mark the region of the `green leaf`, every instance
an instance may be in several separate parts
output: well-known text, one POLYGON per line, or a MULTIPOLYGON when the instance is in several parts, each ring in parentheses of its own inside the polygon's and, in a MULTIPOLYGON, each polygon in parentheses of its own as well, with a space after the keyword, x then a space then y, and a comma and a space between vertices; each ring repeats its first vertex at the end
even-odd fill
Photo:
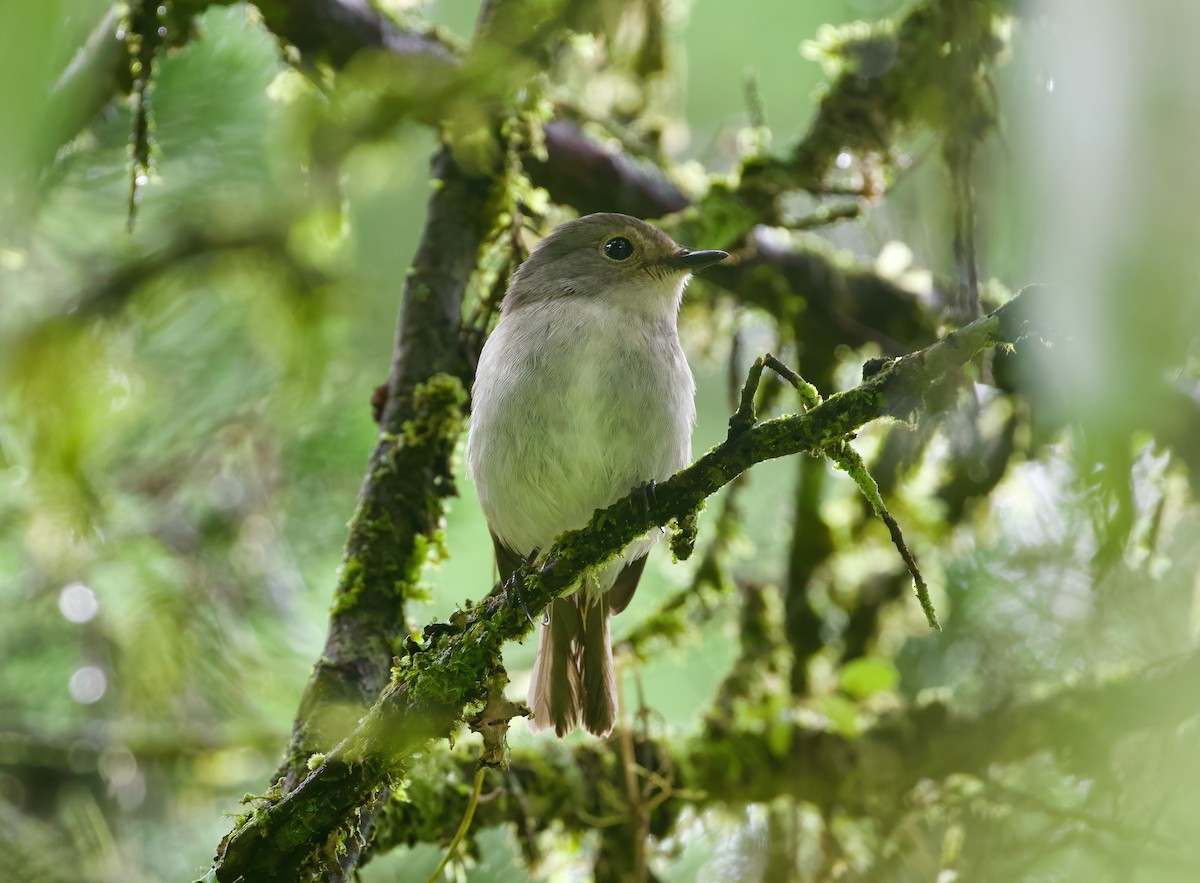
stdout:
POLYGON ((882 691, 891 690, 897 686, 900 674, 890 660, 871 657, 865 657, 850 661, 840 671, 840 682, 842 690, 850 696, 861 699, 882 691))

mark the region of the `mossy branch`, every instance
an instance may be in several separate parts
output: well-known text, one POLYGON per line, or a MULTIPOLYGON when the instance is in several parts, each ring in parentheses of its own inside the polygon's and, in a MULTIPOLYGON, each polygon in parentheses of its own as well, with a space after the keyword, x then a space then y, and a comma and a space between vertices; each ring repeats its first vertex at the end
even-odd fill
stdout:
MULTIPOLYGON (((862 458, 850 444, 850 439, 843 437, 828 445, 822 452, 833 460, 837 466, 852 478, 871 506, 873 511, 886 525, 892 540, 913 579, 916 594, 930 627, 935 630, 941 630, 925 579, 903 535, 901 528, 886 506, 878 485, 862 458)), ((769 367, 792 386, 797 392, 806 408, 811 410, 819 406, 822 400, 818 390, 770 353, 755 362, 756 373, 752 370, 747 390, 752 380, 756 386, 763 366, 769 367)), ((744 390, 743 402, 747 394, 744 390)))
POLYGON ((893 543, 913 578, 914 589, 930 628, 940 631, 941 629, 929 592, 928 586, 895 518, 891 514, 882 498, 878 484, 868 470, 861 456, 844 440, 836 444, 831 454, 838 467, 847 473, 856 483, 876 514, 886 525, 893 543))
MULTIPOLYGON (((429 631, 429 643, 401 659, 387 688, 356 729, 291 793, 255 813, 226 839, 216 870, 218 880, 263 879, 263 874, 291 874, 321 838, 344 823, 351 813, 403 772, 414 755, 434 739, 449 736, 470 707, 482 704, 499 669, 500 650, 506 641, 523 639, 534 627, 521 603, 501 593, 457 612, 449 622, 429 631)), ((711 495, 756 463, 797 453, 821 451, 872 420, 886 416, 906 416, 919 408, 923 391, 941 377, 967 363, 976 353, 999 344, 1015 344, 1034 331, 1028 289, 998 310, 926 348, 889 363, 854 389, 831 396, 807 413, 768 420, 734 435, 656 489, 655 498, 648 510, 626 498, 595 514, 586 527, 563 534, 542 558, 523 567, 523 605, 535 613, 576 586, 585 573, 619 554, 628 543, 653 528, 690 518, 711 495)))
POLYGON ((898 140, 920 128, 960 141, 981 139, 994 125, 995 111, 989 78, 990 67, 1005 48, 1003 21, 1013 5, 1010 0, 922 0, 909 6, 902 15, 870 25, 855 23, 840 29, 827 29, 803 48, 836 76, 826 88, 813 123, 787 158, 759 157, 744 164, 737 198, 745 204, 756 191, 768 196, 799 186, 819 194, 839 190, 828 177, 842 151, 848 151, 861 162, 862 195, 877 196, 887 185, 886 178, 894 172, 898 140))
MULTIPOLYGON (((815 125, 784 160, 756 157, 746 161, 737 187, 718 181, 700 204, 693 206, 662 169, 586 137, 565 108, 543 128, 544 155, 522 156, 533 184, 547 189, 553 200, 581 212, 620 211, 648 219, 670 215, 663 224, 681 242, 700 247, 723 247, 746 241, 744 260, 711 273, 721 287, 778 316, 786 312, 785 296, 803 290, 818 315, 829 312, 845 342, 852 346, 872 341, 891 354, 901 354, 933 327, 923 306, 900 286, 863 266, 851 266, 821 250, 782 248, 751 232, 775 217, 774 202, 784 192, 807 187, 834 160, 844 144, 852 147, 899 135, 898 130, 878 128, 887 108, 931 107, 944 82, 944 68, 921 53, 946 30, 965 29, 973 39, 958 62, 987 65, 997 48, 983 37, 991 34, 993 17, 1007 9, 1007 1, 956 5, 943 0, 922 0, 894 27, 898 62, 883 77, 863 78, 857 70, 846 71, 831 84, 815 125)), ((266 27, 299 50, 303 70, 319 69, 311 62, 324 59, 341 71, 355 58, 376 52, 371 89, 378 97, 377 114, 361 120, 355 132, 323 130, 322 156, 393 131, 401 116, 441 128, 445 109, 487 97, 472 91, 491 81, 472 75, 461 51, 432 30, 402 30, 373 6, 321 0, 256 3, 266 27)), ((117 93, 130 88, 127 68, 115 35, 121 18, 114 13, 104 18, 51 97, 52 141, 73 139, 117 93)), ((223 0, 191 0, 171 6, 173 46, 191 39, 190 18, 223 0)), ((857 213, 857 206, 849 205, 816 216, 800 226, 823 225, 857 213)), ((48 164, 58 143, 45 145, 48 164)), ((940 118, 917 114, 934 125, 940 118)))
MULTIPOLYGON (((1122 740, 1138 732, 1169 729, 1195 717, 1200 704, 1200 652, 1174 662, 1103 683, 1074 685, 1035 699, 1011 699, 981 714, 963 715, 941 701, 906 709, 880 719, 853 736, 794 722, 771 727, 737 726, 728 715, 689 739, 637 739, 636 752, 643 766, 664 776, 670 795, 650 813, 650 829, 657 838, 669 836, 682 808, 769 802, 788 795, 822 810, 869 816, 904 804, 905 795, 923 781, 936 783, 955 775, 985 776, 998 764, 1014 763, 1049 751, 1065 769, 1086 778, 1109 769, 1108 752, 1122 740)), ((610 796, 622 788, 623 762, 617 743, 589 740, 569 746, 553 741, 513 752, 508 774, 494 774, 494 797, 477 808, 476 829, 513 823, 527 859, 536 860, 537 835, 552 828, 582 834, 595 831, 594 819, 612 817, 618 809, 610 796)), ((408 790, 406 802, 393 801, 384 812, 372 851, 383 853, 402 844, 446 841, 461 823, 476 762, 437 751, 424 759, 408 790)))
POLYGON ((325 645, 302 698, 287 756, 279 772, 286 791, 307 774, 305 763, 310 753, 327 751, 343 739, 387 683, 389 659, 404 628, 404 605, 416 589, 416 578, 438 536, 446 498, 456 493, 450 461, 463 421, 470 363, 456 336, 462 299, 486 229, 487 208, 493 188, 489 179, 466 176, 443 149, 434 160, 434 173, 440 184, 431 197, 427 227, 406 282, 394 359, 382 413, 379 439, 371 458, 351 523, 325 645))

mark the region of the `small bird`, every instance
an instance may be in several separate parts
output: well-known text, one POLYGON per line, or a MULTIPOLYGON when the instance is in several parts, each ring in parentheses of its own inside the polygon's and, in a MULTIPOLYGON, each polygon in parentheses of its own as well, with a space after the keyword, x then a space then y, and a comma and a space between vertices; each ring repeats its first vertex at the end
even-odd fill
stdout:
MULTIPOLYGON (((695 383, 677 336, 677 313, 690 273, 729 257, 724 251, 689 251, 652 225, 627 215, 599 212, 560 225, 542 240, 513 275, 501 305, 501 319, 482 350, 473 389, 467 464, 492 536, 500 578, 505 582, 531 552, 547 549, 562 532, 584 526, 595 511, 650 483, 665 480, 690 462, 695 383)), ((611 733, 616 717, 616 688, 608 619, 630 603, 656 535, 648 535, 632 543, 620 558, 588 574, 574 594, 551 602, 548 622, 542 626, 529 693, 533 731, 553 727, 559 738, 580 725, 598 737, 611 733)))

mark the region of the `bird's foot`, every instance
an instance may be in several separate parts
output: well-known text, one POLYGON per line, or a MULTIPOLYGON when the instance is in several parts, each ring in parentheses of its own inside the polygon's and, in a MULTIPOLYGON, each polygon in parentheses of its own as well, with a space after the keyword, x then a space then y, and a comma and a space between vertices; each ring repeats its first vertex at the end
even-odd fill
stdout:
POLYGON ((636 512, 638 502, 640 502, 643 515, 648 514, 651 508, 652 503, 657 504, 656 493, 657 481, 652 480, 635 485, 631 490, 631 504, 636 512))
POLYGON ((530 624, 535 624, 524 597, 524 581, 523 570, 535 561, 539 553, 540 549, 534 549, 522 562, 521 567, 514 571, 505 583, 504 588, 507 599, 511 605, 515 599, 525 614, 530 624))

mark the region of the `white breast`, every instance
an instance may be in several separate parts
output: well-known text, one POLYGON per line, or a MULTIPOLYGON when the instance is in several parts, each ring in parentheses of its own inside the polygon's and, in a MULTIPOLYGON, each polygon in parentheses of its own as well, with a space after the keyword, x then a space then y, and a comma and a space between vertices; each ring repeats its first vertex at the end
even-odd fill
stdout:
MULTIPOLYGON (((678 341, 673 314, 655 319, 630 314, 605 300, 586 298, 561 298, 527 305, 503 317, 483 349, 474 390, 467 456, 469 469, 491 530, 511 549, 525 555, 535 548, 546 549, 561 532, 583 526, 595 511, 624 496, 636 485, 651 480, 665 480, 689 462, 694 410, 694 382, 678 341)), ((627 557, 644 554, 650 543, 642 542, 627 557)))

